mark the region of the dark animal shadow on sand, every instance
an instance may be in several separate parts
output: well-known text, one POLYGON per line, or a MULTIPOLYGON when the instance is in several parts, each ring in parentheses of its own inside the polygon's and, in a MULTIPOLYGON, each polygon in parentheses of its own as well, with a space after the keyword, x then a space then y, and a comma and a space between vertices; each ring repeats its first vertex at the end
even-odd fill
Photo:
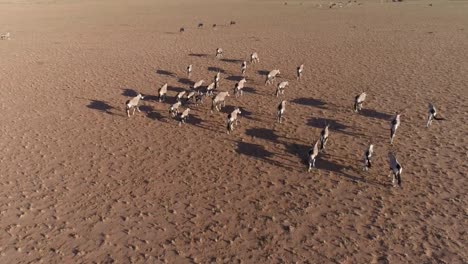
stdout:
POLYGON ((122 91, 122 95, 128 97, 134 97, 138 95, 138 92, 132 89, 128 88, 123 88, 122 91))
POLYGON ((147 114, 147 117, 153 120, 164 121, 165 117, 160 113, 155 111, 152 111, 147 114))
POLYGON ((361 182, 366 183, 366 181, 362 178, 357 177, 349 174, 344 171, 347 170, 352 170, 354 169, 350 166, 344 166, 340 164, 324 159, 324 157, 319 154, 316 161, 316 168, 320 170, 324 170, 332 172, 337 173, 338 176, 342 176, 353 182, 361 182))
POLYGON ((225 73, 227 72, 223 69, 218 67, 208 67, 208 71, 213 72, 215 72, 218 73, 216 72, 225 73))
POLYGON ((241 64, 243 61, 244 60, 232 59, 221 59, 221 61, 231 63, 237 63, 241 64))
MULTIPOLYGON (((253 117, 253 113, 247 110, 243 107, 239 107, 241 111, 241 115, 240 113, 239 118, 240 122, 242 122, 241 120, 244 118, 251 120, 259 120, 253 117)), ((227 105, 221 109, 221 112, 226 114, 230 114, 235 108, 236 107, 231 105, 227 105)))
POLYGON ((269 74, 270 71, 264 70, 258 70, 257 73, 261 75, 265 75, 265 76, 269 74))
POLYGON ((244 87, 243 90, 245 92, 255 94, 256 92, 254 88, 250 87, 244 87))
POLYGON ((171 77, 175 77, 175 74, 172 72, 164 70, 157 70, 156 73, 160 75, 171 76, 171 77))
POLYGON ((261 160, 274 166, 290 169, 293 169, 281 163, 272 159, 275 155, 274 153, 267 150, 261 145, 236 141, 237 146, 235 151, 239 154, 251 157, 257 159, 261 160))
POLYGON ((368 109, 364 108, 359 113, 364 116, 372 118, 380 119, 385 120, 390 120, 394 117, 393 116, 382 112, 378 112, 378 111, 372 109, 368 109))
POLYGON ((187 90, 181 87, 172 86, 168 86, 168 91, 172 91, 177 93, 187 90))
POLYGON ((97 100, 91 100, 89 104, 87 106, 88 108, 100 111, 104 113, 114 115, 112 114, 115 114, 110 111, 114 109, 114 107, 103 101, 97 100))
POLYGON ((192 53, 188 54, 189 56, 196 57, 207 57, 208 55, 209 54, 199 53, 192 53))
POLYGON ((278 140, 279 136, 275 134, 275 133, 273 130, 264 128, 250 128, 245 131, 245 133, 246 135, 274 142, 278 142, 278 140))
POLYGON ((332 119, 316 118, 311 118, 309 119, 308 120, 307 125, 317 128, 322 129, 328 124, 331 131, 331 132, 336 131, 340 133, 341 133, 352 136, 358 136, 365 137, 365 135, 360 133, 347 131, 350 127, 336 121, 332 119))
POLYGON ((192 80, 185 78, 179 78, 178 82, 184 84, 192 86, 194 83, 192 80))
POLYGON ((233 75, 234 76, 230 76, 225 79, 229 80, 234 81, 239 81, 243 79, 245 77, 241 76, 237 76, 233 75))
POLYGON ((303 97, 305 98, 298 98, 291 100, 291 102, 297 104, 307 106, 311 106, 323 109, 326 109, 326 102, 324 102, 324 101, 312 98, 307 98, 303 97))

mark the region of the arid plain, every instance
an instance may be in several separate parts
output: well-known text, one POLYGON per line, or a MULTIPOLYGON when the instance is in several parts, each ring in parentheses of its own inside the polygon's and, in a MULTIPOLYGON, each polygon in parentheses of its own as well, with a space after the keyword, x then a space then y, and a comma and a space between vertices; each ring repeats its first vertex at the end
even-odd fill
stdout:
POLYGON ((359 1, 328 9, 329 2, 301 1, 239 1, 190 0, 14 1, 0 0, 0 33, 11 32, 11 40, 0 40, 1 165, 0 176, 0 263, 386 263, 468 263, 467 252, 468 88, 468 1, 407 1, 403 2, 359 1), (240 75, 240 64, 254 51, 259 52, 260 64, 248 64, 245 94, 238 98, 230 95, 222 112, 211 113, 209 97, 199 106, 193 105, 187 124, 181 126, 167 113, 175 94, 201 78, 210 83, 218 69, 222 71, 219 91, 231 91, 240 75), (319 155, 315 169, 308 173, 305 162, 307 152, 326 123, 331 124, 327 152, 319 155), (395 151, 403 167, 403 188, 391 187, 387 157, 388 151, 395 151), (288 80, 290 84, 281 98, 274 97, 275 85, 264 86, 265 72, 280 68, 279 81, 288 80), (125 101, 139 92, 147 96, 140 106, 142 112, 128 118, 125 113, 125 101), (241 123, 229 136, 226 132, 225 117, 236 106, 242 109, 241 123), (396 111, 404 111, 393 147, 389 143, 389 123, 396 111), (374 165, 369 171, 363 171, 362 154, 371 141, 375 146, 374 165), (444 120, 425 127, 428 102, 434 103, 444 120), (361 114, 352 112, 354 96, 365 90, 368 95, 361 114), (275 123, 276 107, 282 98, 288 100, 284 123, 275 123), (165 83, 169 84, 168 101, 156 101, 157 89, 165 83), (302 62, 305 66, 303 80, 296 81, 295 70, 302 62), (217 47, 224 49, 224 59, 216 59, 214 55, 217 47), (187 79, 185 67, 193 63, 192 79, 187 79), (203 21, 204 28, 196 28, 203 21))

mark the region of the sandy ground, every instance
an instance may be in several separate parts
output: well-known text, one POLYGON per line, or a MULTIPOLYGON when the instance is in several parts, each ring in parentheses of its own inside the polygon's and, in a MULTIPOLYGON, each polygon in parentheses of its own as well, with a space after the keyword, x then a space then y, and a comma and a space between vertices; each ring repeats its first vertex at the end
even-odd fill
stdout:
POLYGON ((315 2, 254 1, 149 1, 8 1, 0 0, 0 33, 11 31, 11 41, 0 41, 1 164, 0 179, 0 263, 347 263, 467 263, 467 203, 468 17, 468 1, 417 1, 398 3, 362 2, 340 8, 321 7, 315 2), (210 113, 210 100, 193 107, 188 123, 180 128, 167 112, 177 92, 189 88, 189 83, 202 79, 210 82, 218 68, 223 71, 220 90, 231 90, 240 74, 240 63, 256 50, 262 62, 248 66, 246 92, 242 98, 229 97, 222 113, 210 113), (317 169, 306 173, 305 155, 327 121, 331 126, 328 150, 317 159, 317 169), (394 150, 403 166, 403 188, 393 188, 388 177, 387 152, 394 150), (264 72, 275 68, 282 70, 281 80, 289 80, 290 84, 282 98, 275 98, 273 86, 264 86, 264 72), (141 106, 141 112, 130 118, 125 115, 124 102, 137 92, 147 95, 141 106), (242 107, 243 115, 239 127, 229 136, 225 130, 226 115, 236 106, 242 107), (446 119, 425 129, 428 102, 433 102, 446 119), (369 142, 375 143, 374 167, 368 172, 362 171, 362 155, 369 142), (389 144, 389 123, 394 112, 404 110, 393 148, 389 144), (353 97, 362 91, 367 91, 368 97, 361 114, 352 113, 353 97), (284 124, 275 124, 275 108, 282 99, 288 100, 284 124), (170 85, 168 102, 155 101, 158 88, 166 81, 170 85), (295 67, 305 63, 304 79, 295 81, 295 67), (195 65, 191 80, 186 79, 185 67, 190 63, 195 65), (225 49, 224 60, 214 59, 216 47, 225 49), (196 29, 197 22, 205 22, 205 29, 196 29), (182 35, 178 31, 182 25, 187 30, 182 35), (231 19, 238 23, 229 27, 231 19))

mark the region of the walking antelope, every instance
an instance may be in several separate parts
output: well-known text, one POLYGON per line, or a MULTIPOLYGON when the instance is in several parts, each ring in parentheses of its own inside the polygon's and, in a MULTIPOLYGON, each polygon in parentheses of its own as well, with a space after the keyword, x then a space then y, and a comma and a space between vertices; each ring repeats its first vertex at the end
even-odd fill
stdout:
POLYGON ((158 91, 159 102, 165 101, 166 97, 167 89, 168 85, 166 82, 158 91))
POLYGON ((187 75, 189 79, 191 76, 192 70, 193 68, 191 63, 189 66, 188 64, 186 71, 187 69, 187 75))
POLYGON ((180 101, 175 103, 170 107, 169 112, 174 119, 179 113, 179 107, 180 107, 182 103, 180 101))
POLYGON ((297 78, 299 81, 302 77, 302 75, 304 68, 304 64, 301 64, 301 65, 297 67, 297 78))
POLYGON ((281 94, 282 95, 284 95, 284 90, 289 84, 289 82, 287 81, 283 81, 277 85, 276 95, 277 97, 281 94))
POLYGON ((266 78, 265 85, 267 85, 273 83, 273 82, 280 73, 280 71, 276 69, 277 70, 273 70, 269 72, 266 78))
POLYGON ((238 97, 243 95, 243 89, 246 82, 246 79, 244 78, 235 84, 234 93, 235 96, 238 97))
POLYGON ((214 82, 210 84, 209 84, 206 89, 206 94, 209 96, 213 95, 213 91, 215 90, 215 82, 214 82))
POLYGON ((283 116, 285 111, 286 101, 287 100, 284 100, 278 105, 277 110, 277 122, 282 123, 283 116))
POLYGON ((396 181, 398 185, 401 186, 401 179, 402 167, 400 163, 398 161, 394 153, 390 152, 389 153, 388 155, 389 159, 390 171, 390 175, 388 176, 392 176, 392 182, 393 186, 397 186, 395 184, 396 181))
POLYGON ((245 61, 244 60, 241 66, 241 73, 244 77, 246 70, 247 66, 247 62, 245 61))
POLYGON ((176 96, 176 98, 177 102, 181 102, 181 101, 183 97, 186 93, 186 91, 183 91, 179 92, 176 96))
POLYGON ((444 118, 441 118, 437 117, 437 111, 435 107, 432 103, 429 103, 429 111, 428 120, 426 126, 427 127, 429 127, 432 123, 433 120, 444 120, 444 118))
POLYGON ((199 81, 195 83, 194 82, 193 89, 196 90, 202 86, 204 82, 204 80, 201 80, 199 81))
POLYGON ((360 94, 359 94, 354 97, 354 112, 356 112, 356 113, 362 110, 362 105, 366 99, 367 94, 364 92, 360 94))
POLYGON ((390 143, 392 146, 396 131, 398 128, 400 124, 400 114, 397 113, 394 118, 391 122, 390 133, 390 143))
POLYGON ((367 94, 364 92, 362 92, 362 93, 356 96, 355 97, 354 107, 354 111, 357 112, 361 110, 362 109, 362 105, 366 98, 367 94))
POLYGON ((228 115, 227 120, 227 133, 229 134, 234 130, 234 126, 238 124, 239 121, 237 116, 241 114, 241 110, 237 107, 228 115))
POLYGON ((217 73, 214 78, 215 88, 215 89, 219 88, 220 74, 222 73, 218 72, 217 73))
POLYGON ((371 169, 372 164, 371 162, 371 158, 373 154, 373 148, 374 148, 373 144, 370 144, 367 150, 365 151, 364 156, 364 170, 366 170, 367 171, 370 167, 371 169))
POLYGON ((141 112, 138 105, 140 101, 140 100, 144 99, 144 96, 142 94, 138 94, 138 95, 129 100, 126 101, 126 112, 128 117, 130 117, 130 111, 133 110, 132 114, 133 116, 135 112, 135 108, 138 112, 141 112))
POLYGON ((217 58, 221 58, 223 55, 223 49, 221 48, 217 48, 216 51, 215 57, 217 58))
POLYGON ((250 62, 254 64, 254 63, 258 63, 260 61, 259 58, 259 57, 257 52, 253 52, 250 57, 250 62))
POLYGON ((309 173, 312 169, 312 167, 315 167, 315 162, 317 157, 319 153, 319 147, 318 149, 319 140, 317 140, 314 145, 308 152, 308 171, 309 173))
POLYGON ((190 108, 188 108, 184 110, 179 116, 179 126, 183 123, 185 124, 188 118, 190 110, 190 108))
POLYGON ((220 111, 221 108, 225 106, 225 101, 226 97, 230 96, 228 92, 227 91, 225 92, 220 92, 213 98, 212 103, 211 111, 215 110, 220 111))
POLYGON ((324 151, 326 146, 327 140, 328 142, 329 132, 329 125, 327 124, 321 132, 320 137, 320 151, 324 151))

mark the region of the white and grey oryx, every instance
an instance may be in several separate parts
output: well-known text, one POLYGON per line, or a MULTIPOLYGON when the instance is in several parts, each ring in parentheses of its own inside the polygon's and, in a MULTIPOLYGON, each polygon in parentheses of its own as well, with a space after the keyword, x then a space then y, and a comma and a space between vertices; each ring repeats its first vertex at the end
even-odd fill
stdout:
POLYGON ((250 62, 253 64, 258 63, 260 61, 259 58, 258 54, 257 52, 253 52, 250 57, 250 62))
POLYGON ((300 80, 302 78, 302 74, 304 69, 304 64, 301 64, 301 65, 297 67, 296 71, 297 75, 297 79, 300 80))
POLYGON ((397 113, 391 122, 390 131, 390 143, 392 146, 394 138, 397 130, 400 125, 400 114, 397 113))
POLYGON ((428 120, 426 124, 426 127, 429 127, 432 123, 433 120, 444 120, 444 118, 441 118, 437 116, 437 111, 435 106, 431 103, 429 103, 428 120))
POLYGON ((127 100, 125 104, 126 104, 126 112, 128 117, 130 117, 130 111, 132 111, 133 109, 132 115, 136 114, 135 113, 135 109, 139 112, 141 112, 138 105, 139 105, 140 100, 144 99, 144 97, 142 94, 138 94, 138 95, 129 100, 127 100))
POLYGON ((366 171, 370 169, 372 165, 371 160, 371 158, 373 154, 374 145, 372 144, 370 144, 364 153, 364 170, 366 170, 366 171))
POLYGON ((280 95, 284 95, 284 90, 288 85, 289 87, 289 82, 287 81, 283 81, 281 82, 277 85, 277 87, 276 94, 274 94, 278 97, 280 95))
POLYGON ((280 75, 280 70, 276 69, 271 71, 270 71, 267 76, 266 78, 265 85, 272 84, 278 75, 280 75))
POLYGON ((241 112, 240 108, 237 107, 228 115, 227 120, 227 133, 229 134, 234 130, 234 126, 238 124, 239 120, 238 121, 238 117, 241 113, 241 112))
POLYGON ((244 78, 242 79, 238 82, 235 84, 234 90, 234 94, 237 98, 238 97, 243 95, 243 89, 245 85, 246 81, 246 79, 244 78))
POLYGON ((402 167, 400 163, 398 161, 395 154, 391 152, 390 151, 388 155, 389 159, 390 171, 390 175, 388 176, 392 176, 392 182, 393 186, 396 186, 396 182, 400 187, 401 185, 401 179, 402 167))
POLYGON ((319 150, 318 145, 320 140, 317 140, 314 145, 308 152, 308 171, 309 173, 312 169, 312 167, 315 167, 315 162, 317 157, 319 153, 319 150))
POLYGON ((364 92, 363 92, 360 94, 355 96, 354 105, 354 107, 353 108, 355 112, 358 112, 363 109, 362 108, 363 102, 365 101, 367 94, 364 92))
POLYGON ((220 111, 221 108, 225 106, 225 101, 226 97, 230 96, 228 92, 227 91, 225 92, 220 92, 213 98, 212 103, 211 112, 215 111, 213 110, 220 111))
POLYGON ((159 102, 165 101, 166 99, 167 90, 168 84, 166 83, 161 87, 159 88, 158 92, 158 96, 159 102))
POLYGON ((286 102, 288 101, 284 100, 278 105, 277 110, 277 121, 278 123, 282 123, 282 120, 285 112, 286 102))

